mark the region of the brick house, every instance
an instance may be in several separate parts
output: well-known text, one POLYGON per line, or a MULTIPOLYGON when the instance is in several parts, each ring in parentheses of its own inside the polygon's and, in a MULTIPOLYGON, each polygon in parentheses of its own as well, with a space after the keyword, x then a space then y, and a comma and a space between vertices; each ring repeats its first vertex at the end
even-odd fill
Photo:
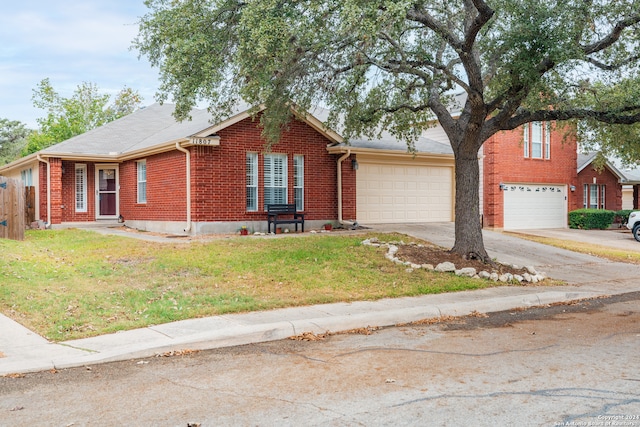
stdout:
MULTIPOLYGON (((576 163, 577 159, 577 145, 575 137, 568 133, 566 128, 557 127, 555 123, 534 122, 510 131, 500 131, 484 142, 479 154, 481 180, 480 185, 480 208, 482 225, 487 228, 510 229, 565 228, 568 223, 568 212, 580 207, 581 197, 576 191, 577 183, 576 163)), ((447 136, 438 124, 424 132, 425 137, 442 142, 448 141, 447 136)), ((462 105, 464 101, 463 95, 456 100, 457 105, 462 105)))
POLYGON ((640 174, 638 169, 624 168, 619 168, 607 159, 600 169, 593 164, 598 154, 597 152, 578 154, 577 167, 578 174, 577 197, 582 202, 579 207, 598 209, 604 209, 616 211, 624 209, 629 210, 638 208, 638 188, 640 184, 640 174))
POLYGON ((575 137, 568 135, 565 128, 557 127, 556 123, 533 122, 511 131, 499 132, 486 141, 483 147, 483 201, 484 225, 488 227, 511 229, 557 228, 567 227, 567 218, 568 212, 577 208, 582 201, 577 190, 577 143, 575 137))
POLYGON ((49 225, 121 220, 132 228, 180 234, 232 233, 242 226, 258 231, 267 231, 266 205, 270 203, 295 203, 298 211, 304 212, 307 230, 330 221, 336 223, 363 219, 368 222, 423 221, 453 221, 453 157, 449 145, 421 138, 416 145, 418 153, 408 153, 404 143, 388 136, 378 140, 359 140, 344 144, 341 135, 327 128, 314 115, 298 115, 283 132, 279 142, 267 151, 256 121, 243 109, 218 123, 209 123, 210 115, 206 110, 192 110, 190 121, 176 122, 172 115, 174 106, 154 104, 108 124, 50 147, 0 168, 0 175, 22 177, 25 184, 36 186, 36 217, 49 225))

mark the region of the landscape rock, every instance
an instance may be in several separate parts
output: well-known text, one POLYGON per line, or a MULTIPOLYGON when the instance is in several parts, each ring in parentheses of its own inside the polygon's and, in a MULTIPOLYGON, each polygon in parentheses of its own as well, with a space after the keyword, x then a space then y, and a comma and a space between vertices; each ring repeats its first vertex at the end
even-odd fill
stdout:
POLYGON ((476 269, 471 267, 467 267, 457 270, 455 270, 455 274, 459 276, 468 277, 474 277, 476 274, 476 269))
POLYGON ((485 271, 482 271, 478 273, 478 275, 479 277, 485 279, 489 279, 491 278, 491 274, 489 272, 485 271))
POLYGON ((450 262, 445 262, 438 264, 435 269, 435 271, 442 272, 455 272, 456 268, 454 264, 450 262))

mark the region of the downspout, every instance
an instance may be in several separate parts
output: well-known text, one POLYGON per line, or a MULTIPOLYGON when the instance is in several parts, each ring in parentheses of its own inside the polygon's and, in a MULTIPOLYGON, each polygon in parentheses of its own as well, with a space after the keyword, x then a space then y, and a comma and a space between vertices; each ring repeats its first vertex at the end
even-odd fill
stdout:
POLYGON ((187 220, 187 225, 184 231, 186 232, 190 232, 192 224, 191 223, 191 175, 190 154, 189 150, 182 147, 179 142, 176 142, 176 149, 186 154, 186 186, 187 220))
POLYGON ((40 154, 37 154, 37 160, 46 164, 47 166, 47 220, 49 224, 45 223, 45 227, 51 225, 51 185, 50 166, 50 162, 41 157, 40 154))
POLYGON ((343 206, 342 197, 342 169, 341 171, 342 162, 351 155, 351 151, 349 148, 344 155, 338 159, 337 164, 337 174, 338 208, 338 222, 343 225, 343 221, 342 204, 343 206))

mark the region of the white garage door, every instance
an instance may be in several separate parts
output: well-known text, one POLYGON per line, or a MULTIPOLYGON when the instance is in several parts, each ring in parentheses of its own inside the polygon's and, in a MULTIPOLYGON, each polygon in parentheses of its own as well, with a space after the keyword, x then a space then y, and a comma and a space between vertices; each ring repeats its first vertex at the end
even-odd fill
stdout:
POLYGON ((359 159, 359 168, 357 172, 357 220, 362 223, 430 222, 452 221, 453 195, 453 168, 445 166, 394 164, 369 162, 359 159))
POLYGON ((562 185, 538 184, 506 184, 504 190, 504 229, 530 229, 553 228, 565 228, 567 224, 567 199, 566 186, 562 185))

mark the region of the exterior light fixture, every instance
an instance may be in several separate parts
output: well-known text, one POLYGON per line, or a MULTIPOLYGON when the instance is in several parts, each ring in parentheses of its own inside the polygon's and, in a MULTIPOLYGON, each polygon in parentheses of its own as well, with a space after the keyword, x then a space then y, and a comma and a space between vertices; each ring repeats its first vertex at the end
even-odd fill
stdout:
POLYGON ((354 170, 358 170, 359 166, 359 165, 356 159, 353 159, 351 163, 352 165, 352 169, 354 170))

